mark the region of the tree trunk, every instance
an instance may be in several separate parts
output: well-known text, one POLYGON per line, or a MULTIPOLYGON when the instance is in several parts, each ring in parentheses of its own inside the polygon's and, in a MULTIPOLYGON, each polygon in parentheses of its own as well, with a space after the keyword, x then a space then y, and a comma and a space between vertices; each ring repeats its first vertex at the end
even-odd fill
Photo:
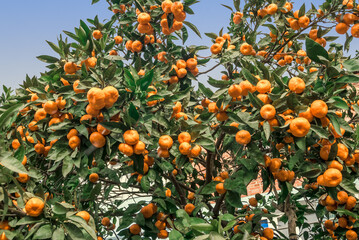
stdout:
POLYGON ((296 224, 297 217, 296 214, 294 207, 290 202, 290 196, 288 196, 286 200, 285 207, 285 213, 288 218, 288 227, 289 239, 292 240, 297 240, 298 238, 298 236, 296 230, 297 225, 296 224))

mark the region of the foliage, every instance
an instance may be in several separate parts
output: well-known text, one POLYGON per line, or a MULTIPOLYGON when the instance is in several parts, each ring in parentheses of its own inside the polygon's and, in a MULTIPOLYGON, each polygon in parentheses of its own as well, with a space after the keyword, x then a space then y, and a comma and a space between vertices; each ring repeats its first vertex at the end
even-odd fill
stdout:
POLYGON ((274 239, 288 239, 282 232, 276 230, 275 218, 288 223, 289 239, 329 239, 333 237, 352 239, 359 230, 356 200, 359 156, 358 149, 359 132, 357 126, 359 110, 356 86, 359 57, 345 56, 353 37, 359 37, 358 4, 348 1, 325 0, 319 9, 303 5, 298 11, 292 10, 292 3, 283 1, 233 1, 233 6, 224 6, 232 11, 228 33, 205 33, 212 39, 211 56, 201 57, 208 46, 185 46, 190 31, 202 36, 196 26, 185 20, 187 14, 193 14, 192 6, 197 0, 186 0, 182 3, 156 0, 107 0, 113 17, 102 23, 97 17, 81 22, 74 32, 64 31, 57 43, 47 42, 58 56, 38 56, 39 60, 48 63, 48 70, 39 77, 28 77, 15 93, 5 87, 0 100, 0 127, 3 133, 0 143, 0 204, 1 208, 0 235, 3 239, 98 239, 115 237, 134 240, 163 238, 176 239, 273 239, 272 229, 261 227, 261 220, 266 219, 274 226, 274 239), (247 186, 257 180, 262 182, 263 192, 245 202, 243 196, 248 195, 247 186), (207 83, 196 82, 200 75, 207 74, 220 65, 225 69, 221 81, 208 76, 207 83), (344 46, 336 42, 337 36, 328 36, 334 27, 338 33, 347 35, 344 46), (309 226, 306 218, 308 214, 315 214, 318 222, 309 226), (214 68, 205 70, 207 62, 217 62, 214 68), (30 205, 35 198, 39 203, 30 205), (350 25, 352 34, 347 34, 350 25))

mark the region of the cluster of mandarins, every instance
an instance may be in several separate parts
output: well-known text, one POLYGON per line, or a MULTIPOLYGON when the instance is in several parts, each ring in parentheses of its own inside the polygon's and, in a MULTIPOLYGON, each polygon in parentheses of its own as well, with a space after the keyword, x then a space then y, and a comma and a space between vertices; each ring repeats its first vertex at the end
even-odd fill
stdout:
MULTIPOLYGON (((92 118, 97 118, 98 123, 103 119, 103 115, 100 111, 104 108, 110 109, 117 100, 119 95, 117 89, 111 86, 108 86, 103 89, 97 88, 95 87, 90 89, 87 93, 87 98, 89 103, 86 108, 86 112, 87 114, 81 117, 80 122, 85 121, 90 121, 91 123, 92 118)), ((90 137, 90 141, 94 147, 98 148, 102 148, 106 144, 106 140, 105 136, 111 133, 109 130, 105 128, 99 123, 95 129, 89 129, 90 137)), ((80 145, 81 141, 79 137, 76 129, 71 129, 67 136, 69 141, 69 145, 72 149, 76 149, 80 145)))
MULTIPOLYGON (((242 209, 240 211, 244 213, 245 217, 240 219, 236 225, 234 226, 233 230, 235 234, 239 233, 243 233, 240 229, 242 225, 252 221, 256 214, 252 212, 254 211, 252 210, 259 209, 261 208, 258 205, 258 201, 256 197, 253 197, 249 199, 249 205, 243 205, 242 209)), ((274 237, 274 233, 273 229, 269 228, 264 228, 261 232, 261 233, 256 232, 252 232, 251 235, 257 237, 261 240, 272 240, 274 237)), ((261 210, 264 214, 268 214, 268 210, 266 208, 262 208, 262 210, 261 210)))
MULTIPOLYGON (((191 143, 192 143, 192 139, 191 135, 187 132, 181 132, 178 136, 179 148, 179 152, 183 155, 187 156, 190 158, 194 158, 198 157, 201 153, 202 149, 199 145, 196 145, 192 146, 191 143)), ((157 151, 159 157, 167 158, 170 156, 169 151, 172 147, 174 142, 171 136, 168 135, 164 135, 159 138, 159 147, 157 151)))
MULTIPOLYGON (((149 203, 148 205, 142 207, 141 211, 140 212, 146 220, 147 219, 151 219, 156 222, 155 223, 156 228, 158 228, 159 232, 157 233, 157 237, 161 239, 166 239, 168 236, 168 231, 166 231, 166 228, 171 228, 171 227, 167 222, 166 224, 166 220, 168 216, 163 214, 162 212, 157 212, 158 208, 157 207, 154 203, 149 203), (157 216, 154 219, 153 216, 157 216)), ((132 224, 129 228, 130 233, 134 235, 139 235, 141 231, 141 227, 137 224, 132 224)))
POLYGON ((190 58, 186 60, 182 60, 184 59, 177 60, 176 65, 173 65, 171 71, 172 73, 173 69, 175 71, 168 81, 165 81, 166 84, 167 82, 171 84, 174 83, 176 83, 181 79, 187 76, 188 71, 192 73, 195 77, 198 73, 198 71, 197 64, 198 64, 196 55, 194 58, 190 58))
MULTIPOLYGON (((148 150, 147 152, 145 143, 140 140, 139 139, 139 133, 135 130, 128 130, 123 134, 123 138, 125 142, 126 143, 120 143, 118 148, 121 153, 129 157, 133 155, 133 154, 138 155, 143 155, 144 157, 143 174, 147 174, 148 170, 149 172, 149 167, 151 167, 154 163, 154 159, 148 155, 148 150)), ((137 182, 141 182, 143 175, 137 172, 135 172, 131 174, 133 175, 137 175, 137 182)), ((129 166, 133 165, 133 161, 131 160, 125 163, 129 166)))
POLYGON ((188 120, 188 117, 186 113, 184 113, 184 108, 183 110, 181 102, 175 102, 175 107, 174 105, 173 110, 171 118, 173 118, 173 117, 177 120, 181 118, 185 119, 183 120, 188 120))
POLYGON ((161 18, 162 18, 160 25, 161 25, 163 34, 168 35, 169 35, 174 32, 181 29, 183 25, 183 21, 185 21, 186 17, 186 13, 184 12, 184 8, 182 3, 180 1, 174 2, 170 0, 165 0, 162 4, 161 6, 164 13, 161 18), (171 15, 169 14, 173 14, 173 22, 171 27, 170 29, 170 25, 168 21, 168 15, 171 15))
MULTIPOLYGON (((352 230, 353 226, 356 221, 355 217, 349 216, 344 215, 342 216, 335 216, 335 219, 331 220, 329 219, 324 222, 324 226, 334 240, 338 237, 334 233, 338 226, 346 230, 346 238, 349 240, 355 240, 358 236, 356 232, 352 230)), ((326 207, 327 211, 333 212, 339 207, 343 207, 348 210, 353 210, 357 202, 355 197, 349 196, 347 192, 343 191, 339 191, 337 194, 337 201, 328 195, 321 198, 319 202, 320 204, 326 207)))
MULTIPOLYGON (((226 110, 231 106, 227 105, 227 106, 223 108, 223 104, 218 108, 217 104, 216 102, 212 102, 208 99, 206 98, 201 101, 201 104, 203 108, 208 108, 208 112, 211 113, 216 114, 216 119, 221 122, 228 120, 228 115, 226 112, 226 110)), ((202 108, 197 108, 199 107, 196 108, 202 110, 202 108)), ((214 125, 213 127, 215 127, 214 125)))
POLYGON ((220 36, 219 36, 215 39, 215 43, 212 45, 210 49, 211 53, 215 55, 221 53, 223 49, 224 44, 227 42, 228 44, 227 49, 229 50, 233 50, 235 49, 235 45, 231 45, 231 38, 229 34, 227 33, 220 36))
MULTIPOLYGON (((355 23, 358 19, 359 21, 358 12, 353 12, 356 14, 351 13, 348 13, 344 14, 345 10, 347 10, 352 11, 353 7, 353 1, 350 1, 344 0, 343 3, 345 9, 342 14, 338 14, 336 18, 337 24, 335 28, 336 32, 339 34, 346 34, 350 27, 351 27, 351 35, 356 38, 359 38, 359 24, 355 23), (353 25, 352 27, 350 26, 353 25)), ((359 11, 359 5, 357 5, 357 11, 359 11)))
MULTIPOLYGON (((156 236, 160 239, 167 239, 169 234, 167 230, 172 228, 170 223, 168 222, 171 221, 173 225, 174 220, 173 216, 167 215, 162 212, 158 212, 158 210, 157 206, 153 203, 149 203, 149 204, 142 207, 140 211, 140 212, 143 216, 145 219, 149 219, 153 221, 155 226, 159 231, 156 236)), ((129 232, 133 235, 138 235, 140 234, 142 229, 141 229, 140 225, 136 224, 132 224, 129 228, 129 232)), ((195 208, 194 204, 189 203, 185 206, 184 210, 189 214, 191 214, 195 208)), ((109 221, 108 217, 105 222, 109 221)))
POLYGON ((102 217, 101 224, 109 231, 114 230, 116 225, 112 223, 111 222, 109 218, 108 217, 104 217, 103 219, 102 217))

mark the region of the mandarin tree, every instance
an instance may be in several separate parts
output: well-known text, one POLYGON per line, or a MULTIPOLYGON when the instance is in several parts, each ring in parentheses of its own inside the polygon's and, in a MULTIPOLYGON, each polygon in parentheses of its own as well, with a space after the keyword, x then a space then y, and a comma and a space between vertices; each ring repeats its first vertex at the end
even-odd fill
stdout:
POLYGON ((304 5, 296 10, 290 1, 236 0, 228 8, 229 27, 217 33, 205 33, 214 43, 210 46, 185 46, 190 30, 201 36, 196 26, 186 20, 187 14, 195 14, 191 8, 198 0, 106 0, 113 17, 101 23, 98 17, 81 22, 74 32, 64 31, 66 37, 60 35, 57 43, 48 42, 56 56, 41 55, 38 59, 48 64, 48 70, 39 77, 27 78, 15 93, 5 87, 0 100, 0 127, 3 133, 0 143, 0 239, 187 239, 356 239, 359 229, 356 180, 358 176, 359 152, 359 109, 356 85, 359 81, 359 54, 349 55, 350 43, 359 36, 359 5, 351 0, 326 0, 318 7, 304 5), (247 186, 253 181, 262 181, 263 193, 247 199, 247 186), (287 235, 277 229, 277 219, 287 224, 287 235), (210 76, 214 69, 222 69, 222 80, 210 76), (338 34, 344 34, 345 44, 338 43, 338 34), (311 214, 317 219, 310 225, 306 219, 311 214), (262 228, 262 220, 267 220, 271 227, 262 228), (206 76, 206 83, 198 81, 199 76, 206 76))

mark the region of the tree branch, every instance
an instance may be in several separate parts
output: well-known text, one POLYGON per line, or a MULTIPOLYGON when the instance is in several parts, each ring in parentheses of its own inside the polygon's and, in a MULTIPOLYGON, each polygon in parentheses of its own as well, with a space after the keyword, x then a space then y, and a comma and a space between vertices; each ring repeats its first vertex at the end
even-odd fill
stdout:
POLYGON ((180 201, 183 206, 186 205, 186 199, 184 194, 179 184, 172 173, 171 174, 170 172, 169 177, 179 195, 180 199, 180 201))

